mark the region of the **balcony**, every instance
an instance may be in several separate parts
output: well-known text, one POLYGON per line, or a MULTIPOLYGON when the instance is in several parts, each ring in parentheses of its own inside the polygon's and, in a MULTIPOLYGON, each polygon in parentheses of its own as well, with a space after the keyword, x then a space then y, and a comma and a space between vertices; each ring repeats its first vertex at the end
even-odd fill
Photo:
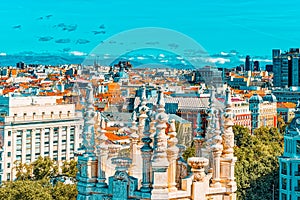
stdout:
POLYGON ((300 187, 296 187, 294 188, 296 192, 297 190, 299 192, 300 191, 300 187))

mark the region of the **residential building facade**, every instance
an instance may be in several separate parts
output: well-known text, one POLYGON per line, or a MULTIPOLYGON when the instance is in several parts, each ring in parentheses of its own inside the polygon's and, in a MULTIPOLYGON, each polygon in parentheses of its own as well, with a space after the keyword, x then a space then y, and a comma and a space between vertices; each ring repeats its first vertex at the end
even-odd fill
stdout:
POLYGON ((15 179, 16 172, 14 168, 15 161, 19 161, 23 163, 28 163, 33 162, 40 156, 48 156, 56 161, 60 164, 65 160, 74 159, 74 152, 76 152, 80 146, 81 142, 81 137, 80 135, 83 123, 82 115, 75 113, 75 104, 58 104, 56 102, 59 97, 53 96, 31 96, 27 97, 19 96, 15 97, 9 96, 0 96, 0 107, 0 133, 4 150, 3 155, 3 175, 2 180, 6 181, 15 179))
POLYGON ((252 124, 251 122, 252 129, 252 133, 253 133, 255 129, 260 127, 263 126, 273 127, 277 127, 277 101, 276 97, 272 94, 268 94, 262 98, 262 97, 257 94, 253 94, 253 95, 249 100, 249 106, 252 116, 251 115, 252 124))
POLYGON ((300 200, 300 103, 298 103, 295 113, 295 118, 291 122, 286 131, 284 137, 284 151, 283 155, 279 159, 279 165, 279 200, 300 200))

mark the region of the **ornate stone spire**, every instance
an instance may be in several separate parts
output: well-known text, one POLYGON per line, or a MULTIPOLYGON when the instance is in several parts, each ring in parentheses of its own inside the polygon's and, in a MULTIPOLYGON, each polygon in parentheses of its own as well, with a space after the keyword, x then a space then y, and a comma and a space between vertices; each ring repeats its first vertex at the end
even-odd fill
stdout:
POLYGON ((139 108, 139 114, 138 116, 139 120, 138 133, 140 140, 143 136, 143 134, 145 127, 145 121, 147 117, 148 119, 148 115, 147 114, 149 110, 149 107, 146 106, 147 102, 146 101, 146 90, 144 85, 143 88, 143 92, 141 101, 141 106, 139 108))
POLYGON ((85 154, 94 154, 95 146, 95 132, 94 128, 95 122, 94 118, 95 114, 94 107, 94 103, 93 88, 91 83, 89 83, 87 87, 86 107, 86 110, 84 116, 84 122, 83 141, 83 145, 85 148, 85 154))
POLYGON ((168 173, 167 171, 169 164, 166 151, 167 149, 167 138, 168 138, 165 132, 167 126, 166 124, 168 120, 168 116, 165 112, 164 106, 165 106, 162 87, 159 89, 157 105, 158 107, 158 113, 156 116, 157 125, 156 126, 156 133, 154 139, 154 151, 152 163, 153 181, 152 199, 168 199, 168 184, 166 180, 168 180, 168 173))
POLYGON ((176 134, 175 120, 173 119, 171 119, 169 124, 170 126, 168 136, 169 134, 168 145, 167 153, 169 164, 168 174, 169 180, 169 191, 173 192, 176 191, 177 191, 176 184, 176 161, 178 156, 179 150, 178 146, 177 148, 178 139, 176 138, 177 132, 176 134))
POLYGON ((165 130, 167 127, 168 116, 165 112, 165 107, 164 109, 165 104, 164 100, 163 91, 161 87, 159 90, 157 104, 158 108, 158 112, 156 116, 157 125, 156 128, 156 133, 154 138, 155 142, 154 151, 154 155, 153 162, 156 163, 165 163, 164 165, 168 166, 167 153, 166 155, 167 145, 167 135, 165 134, 165 130))
POLYGON ((231 105, 231 98, 230 91, 227 87, 226 92, 226 98, 225 102, 227 102, 226 105, 224 117, 224 132, 222 138, 223 136, 223 156, 226 157, 233 157, 234 138, 234 134, 232 128, 234 124, 233 121, 233 117, 231 105))
POLYGON ((215 117, 214 113, 215 109, 215 90, 213 86, 208 90, 210 91, 209 108, 207 112, 208 116, 207 118, 208 124, 206 129, 206 133, 205 137, 207 141, 208 140, 211 139, 214 134, 215 124, 214 125, 215 117))
POLYGON ((204 131, 202 127, 203 126, 202 121, 201 115, 202 114, 198 113, 197 118, 197 127, 195 131, 195 135, 196 135, 194 138, 195 145, 196 151, 196 157, 202 157, 202 147, 203 143, 205 140, 204 136, 203 138, 204 131))

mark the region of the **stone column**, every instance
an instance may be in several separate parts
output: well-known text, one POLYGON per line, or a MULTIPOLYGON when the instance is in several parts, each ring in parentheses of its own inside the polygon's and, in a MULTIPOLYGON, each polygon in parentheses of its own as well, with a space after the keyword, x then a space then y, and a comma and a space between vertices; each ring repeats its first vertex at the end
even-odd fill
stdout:
POLYGON ((22 132, 22 163, 25 163, 26 161, 26 129, 23 129, 22 132))
POLYGON ((143 165, 143 173, 142 182, 142 186, 140 190, 143 192, 150 192, 151 190, 151 159, 153 150, 150 145, 150 144, 152 141, 152 139, 148 136, 150 135, 145 135, 145 137, 141 139, 144 144, 143 147, 141 149, 142 153, 143 165))
POLYGON ((35 160, 35 145, 36 147, 35 143, 36 139, 35 141, 36 133, 36 129, 32 129, 31 136, 31 162, 34 162, 35 160))
POLYGON ((212 146, 213 156, 213 162, 214 160, 213 167, 213 173, 212 182, 211 186, 214 187, 221 187, 220 178, 220 157, 222 153, 223 148, 222 143, 222 137, 220 136, 216 136, 214 137, 215 145, 212 146))
POLYGON ((170 127, 168 135, 169 135, 168 144, 167 154, 169 163, 168 174, 168 187, 170 192, 174 192, 177 191, 176 184, 176 163, 178 155, 179 149, 176 145, 177 145, 178 141, 176 137, 177 133, 176 134, 175 121, 173 118, 170 123, 170 127))
POLYGON ((70 126, 67 126, 66 131, 66 160, 69 160, 70 158, 70 126))
POLYGON ((78 151, 79 147, 80 149, 80 144, 79 143, 81 142, 78 142, 82 139, 79 137, 79 132, 80 130, 79 125, 75 125, 74 132, 74 151, 78 151))
POLYGON ((61 157, 62 153, 62 128, 63 127, 59 126, 58 131, 58 146, 57 150, 58 152, 57 154, 58 160, 59 165, 62 163, 60 162, 59 161, 62 161, 62 155, 61 157))
POLYGON ((192 199, 195 200, 202 200, 206 199, 206 192, 207 194, 209 189, 208 180, 206 180, 205 167, 207 167, 209 163, 208 164, 209 160, 208 159, 201 157, 190 157, 192 158, 188 158, 188 164, 191 166, 193 175, 192 194, 192 199))
POLYGON ((54 128, 52 127, 50 127, 49 140, 49 156, 52 160, 53 158, 53 139, 54 135, 53 137, 54 133, 54 128))
POLYGON ((45 134, 45 129, 43 128, 41 128, 40 135, 41 133, 40 144, 40 156, 44 157, 44 144, 45 140, 44 142, 45 134))
MULTIPOLYGON (((16 141, 17 143, 17 138, 16 134, 17 136, 17 131, 15 130, 11 130, 11 135, 12 139, 11 140, 12 150, 11 154, 14 161, 16 158, 16 150, 17 146, 16 141)), ((6 167, 4 166, 2 166, 2 169, 6 167)), ((3 153, 2 156, 4 157, 3 153)))

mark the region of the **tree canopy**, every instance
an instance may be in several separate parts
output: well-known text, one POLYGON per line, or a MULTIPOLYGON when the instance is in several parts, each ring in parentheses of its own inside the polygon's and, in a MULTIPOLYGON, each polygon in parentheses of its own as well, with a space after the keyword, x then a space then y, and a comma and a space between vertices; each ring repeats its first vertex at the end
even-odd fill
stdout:
POLYGON ((256 199, 267 200, 272 199, 274 187, 275 199, 278 195, 277 192, 279 176, 278 171, 279 169, 278 156, 282 155, 283 151, 283 135, 275 128, 262 127, 255 130, 252 136, 247 128, 240 126, 234 126, 233 129, 235 136, 236 145, 235 148, 235 156, 237 156, 238 160, 235 167, 235 175, 238 189, 237 194, 238 199, 247 199, 252 200, 256 199))
POLYGON ((15 200, 19 199, 26 200, 76 200, 77 192, 76 185, 66 184, 59 182, 53 187, 47 180, 29 181, 31 180, 18 180, 13 182, 5 182, 3 186, 0 189, 0 200, 15 200))
POLYGON ((77 196, 77 191, 76 184, 65 184, 59 181, 52 181, 55 180, 59 180, 59 176, 66 176, 71 178, 75 178, 77 171, 77 163, 75 160, 65 161, 61 167, 61 173, 59 174, 58 166, 55 162, 48 157, 39 157, 37 160, 29 164, 18 161, 15 162, 16 176, 16 181, 12 182, 6 182, 1 186, 0 191, 0 200, 13 200, 17 199, 28 200, 75 200, 77 196))

